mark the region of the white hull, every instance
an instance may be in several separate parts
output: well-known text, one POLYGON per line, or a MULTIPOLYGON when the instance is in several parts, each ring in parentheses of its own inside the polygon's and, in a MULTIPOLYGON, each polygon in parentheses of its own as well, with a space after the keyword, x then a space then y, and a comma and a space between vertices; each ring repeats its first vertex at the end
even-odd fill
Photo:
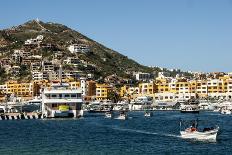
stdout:
POLYGON ((128 119, 128 115, 126 114, 120 114, 119 116, 114 119, 124 120, 127 120, 128 119))
POLYGON ((105 114, 105 118, 113 118, 113 114, 111 113, 106 112, 105 114))
POLYGON ((217 133, 219 129, 220 128, 216 128, 216 129, 208 131, 203 132, 193 131, 194 132, 188 131, 180 131, 181 137, 186 139, 190 139, 205 140, 212 140, 216 141, 217 133))
POLYGON ((223 110, 222 109, 221 114, 228 114, 228 115, 232 114, 231 110, 223 110))
POLYGON ((147 117, 152 117, 153 115, 153 113, 149 112, 147 113, 145 113, 144 116, 147 117))

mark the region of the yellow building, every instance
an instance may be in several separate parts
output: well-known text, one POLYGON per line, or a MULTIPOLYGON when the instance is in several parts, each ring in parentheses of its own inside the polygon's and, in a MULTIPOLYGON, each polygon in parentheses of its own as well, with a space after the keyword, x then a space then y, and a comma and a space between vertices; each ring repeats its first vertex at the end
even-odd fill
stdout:
POLYGON ((90 96, 95 96, 96 94, 96 82, 91 80, 92 81, 87 81, 87 94, 85 95, 90 96))
POLYGON ((47 80, 34 80, 33 83, 33 96, 37 96, 40 95, 42 90, 40 89, 46 88, 50 88, 51 87, 51 83, 47 80))
POLYGON ((7 94, 13 94, 17 97, 22 97, 23 99, 27 99, 32 98, 33 94, 33 83, 17 83, 17 81, 10 81, 6 83, 7 87, 7 94))
POLYGON ((85 102, 86 101, 90 101, 94 99, 95 99, 96 93, 96 82, 91 80, 92 81, 86 81, 86 95, 84 97, 85 102))
POLYGON ((130 85, 125 85, 123 86, 122 86, 120 90, 120 94, 121 98, 128 99, 134 99, 138 97, 140 93, 140 91, 139 87, 135 87, 130 85))
POLYGON ((186 81, 178 81, 176 84, 176 94, 186 94, 191 92, 191 86, 190 82, 186 81))
POLYGON ((163 79, 161 80, 156 81, 156 86, 157 84, 156 89, 156 91, 154 92, 159 93, 163 93, 171 91, 169 89, 169 82, 165 79, 163 79))
POLYGON ((76 81, 72 82, 68 82, 70 89, 77 89, 81 87, 80 81, 76 81))
POLYGON ((112 91, 113 90, 112 87, 106 84, 96 84, 96 100, 104 100, 108 99, 109 95, 112 91))
POLYGON ((147 96, 153 96, 155 94, 157 87, 155 83, 156 82, 152 82, 148 83, 140 83, 139 86, 139 95, 142 96, 146 95, 147 96))

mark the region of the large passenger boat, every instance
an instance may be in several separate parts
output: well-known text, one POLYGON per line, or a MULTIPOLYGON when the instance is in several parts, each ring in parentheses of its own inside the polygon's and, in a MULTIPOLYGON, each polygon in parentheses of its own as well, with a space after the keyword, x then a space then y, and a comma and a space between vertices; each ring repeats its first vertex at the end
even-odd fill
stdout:
POLYGON ((43 91, 42 96, 42 117, 50 118, 63 117, 74 117, 74 118, 83 116, 82 103, 83 103, 81 93, 81 89, 69 89, 69 84, 60 82, 61 83, 52 84, 51 88, 47 88, 43 91))

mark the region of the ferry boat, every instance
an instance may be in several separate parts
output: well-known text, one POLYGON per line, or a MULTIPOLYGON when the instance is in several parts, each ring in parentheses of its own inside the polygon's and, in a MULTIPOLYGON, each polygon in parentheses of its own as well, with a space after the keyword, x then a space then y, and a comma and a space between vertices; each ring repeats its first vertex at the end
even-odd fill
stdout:
POLYGON ((200 109, 199 108, 199 102, 196 100, 192 99, 190 100, 189 100, 185 102, 181 103, 180 109, 181 113, 199 113, 200 109))
POLYGON ((60 82, 56 84, 52 84, 51 88, 46 88, 42 93, 42 117, 51 118, 62 117, 60 118, 67 117, 73 117, 75 118, 83 116, 82 103, 83 103, 81 93, 81 89, 69 89, 69 84, 60 82))

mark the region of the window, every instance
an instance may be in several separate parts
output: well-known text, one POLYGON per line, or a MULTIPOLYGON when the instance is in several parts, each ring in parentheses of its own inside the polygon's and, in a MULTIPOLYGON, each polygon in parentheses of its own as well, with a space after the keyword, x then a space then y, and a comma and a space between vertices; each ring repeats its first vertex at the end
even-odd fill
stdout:
POLYGON ((52 98, 56 98, 58 96, 56 94, 52 94, 51 96, 52 98))
POLYGON ((69 94, 65 94, 64 96, 65 98, 69 98, 71 96, 69 94))
MULTIPOLYGON (((77 98, 81 98, 81 94, 79 92, 77 95, 77 98)), ((100 96, 99 94, 98 96, 100 96)))
POLYGON ((71 94, 71 98, 76 98, 78 96, 75 94, 71 94))
POLYGON ((56 107, 56 104, 52 104, 52 107, 56 107))

